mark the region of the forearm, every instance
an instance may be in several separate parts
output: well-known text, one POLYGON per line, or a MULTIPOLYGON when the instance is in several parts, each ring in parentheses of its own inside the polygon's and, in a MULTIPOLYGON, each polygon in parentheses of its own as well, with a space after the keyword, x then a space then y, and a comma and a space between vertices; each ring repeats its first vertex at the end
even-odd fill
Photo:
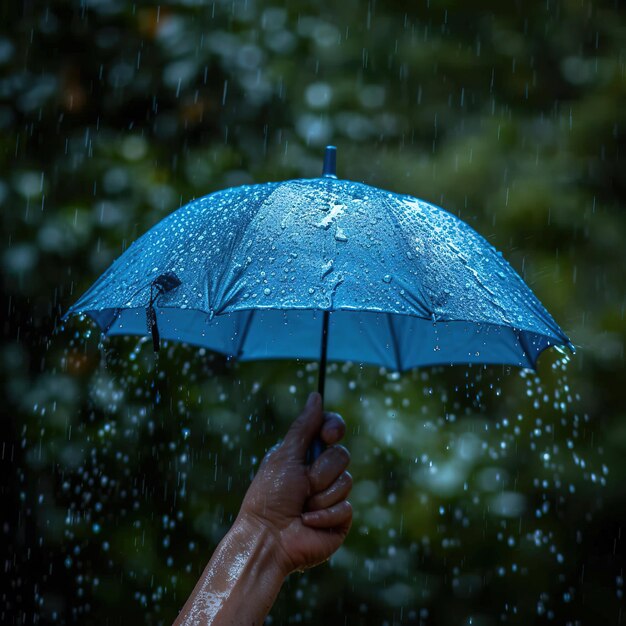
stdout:
POLYGON ((268 529, 258 525, 252 525, 247 521, 239 518, 218 546, 187 602, 175 622, 175 626, 233 625, 260 626, 270 609, 284 581, 285 574, 277 558, 275 540, 268 529))

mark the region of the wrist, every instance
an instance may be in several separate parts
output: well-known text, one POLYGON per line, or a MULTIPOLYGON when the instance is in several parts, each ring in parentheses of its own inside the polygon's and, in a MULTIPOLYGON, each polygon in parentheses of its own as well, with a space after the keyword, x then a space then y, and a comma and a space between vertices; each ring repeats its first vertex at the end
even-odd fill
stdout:
POLYGON ((278 530, 271 527, 268 523, 252 513, 240 511, 230 531, 242 541, 254 543, 257 556, 273 575, 283 581, 294 569, 293 564, 281 544, 278 530))

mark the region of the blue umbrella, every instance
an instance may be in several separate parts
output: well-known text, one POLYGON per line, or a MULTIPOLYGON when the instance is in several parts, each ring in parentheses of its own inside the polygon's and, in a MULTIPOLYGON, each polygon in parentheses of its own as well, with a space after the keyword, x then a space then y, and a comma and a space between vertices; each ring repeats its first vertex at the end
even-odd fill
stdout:
POLYGON ((193 201, 169 215, 130 246, 67 313, 90 315, 105 335, 151 335, 157 351, 160 337, 209 348, 240 360, 300 358, 320 360, 319 390, 323 393, 326 359, 375 364, 399 371, 426 365, 468 363, 494 363, 534 368, 539 354, 550 346, 572 344, 526 284, 492 245, 454 215, 425 201, 335 177, 336 148, 326 147, 322 177, 229 188, 193 201))

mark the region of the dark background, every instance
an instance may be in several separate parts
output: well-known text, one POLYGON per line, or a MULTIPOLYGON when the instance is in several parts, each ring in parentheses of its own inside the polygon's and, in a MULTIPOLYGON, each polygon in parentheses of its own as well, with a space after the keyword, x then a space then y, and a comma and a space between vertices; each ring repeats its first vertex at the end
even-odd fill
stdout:
POLYGON ((424 198, 460 215, 502 251, 578 346, 571 361, 552 350, 541 357, 537 374, 495 367, 424 369, 402 375, 353 364, 332 365, 326 404, 346 417, 352 457, 354 525, 345 545, 329 564, 289 578, 272 612, 271 623, 388 624, 623 624, 625 488, 624 352, 626 17, 619 1, 463 2, 319 2, 252 0, 153 3, 48 1, 0 4, 0 205, 2 213, 1 480, 2 533, 0 623, 170 624, 231 521, 262 455, 283 433, 316 382, 317 364, 267 363, 238 365, 187 346, 169 345, 156 368, 150 344, 131 338, 103 342, 87 321, 60 326, 60 316, 130 242, 179 205, 226 186, 319 175, 324 144, 338 145, 338 175, 424 198))

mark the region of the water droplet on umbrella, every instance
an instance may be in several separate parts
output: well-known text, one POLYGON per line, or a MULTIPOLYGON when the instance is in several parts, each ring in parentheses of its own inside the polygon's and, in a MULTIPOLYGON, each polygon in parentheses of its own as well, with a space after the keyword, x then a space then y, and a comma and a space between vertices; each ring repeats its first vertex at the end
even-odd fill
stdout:
POLYGON ((383 278, 383 282, 388 283, 390 283, 392 279, 392 276, 388 274, 386 274, 383 278))
POLYGON ((324 278, 333 271, 334 265, 333 259, 328 261, 322 267, 322 278, 324 278))
POLYGON ((343 242, 347 242, 348 238, 341 227, 337 226, 335 234, 335 239, 338 241, 343 242))

